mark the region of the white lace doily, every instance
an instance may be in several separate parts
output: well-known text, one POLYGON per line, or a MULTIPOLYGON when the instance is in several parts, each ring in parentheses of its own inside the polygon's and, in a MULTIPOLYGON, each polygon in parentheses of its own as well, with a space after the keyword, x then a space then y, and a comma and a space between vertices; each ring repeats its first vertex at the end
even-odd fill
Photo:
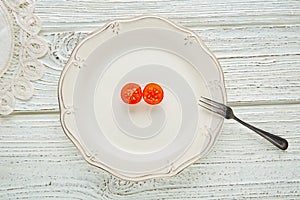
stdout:
POLYGON ((15 109, 15 99, 28 100, 33 96, 34 90, 32 82, 39 79, 43 76, 45 67, 38 59, 42 57, 47 53, 48 45, 45 41, 38 37, 38 34, 41 28, 41 24, 39 18, 33 14, 35 2, 34 0, 0 0, 0 42, 1 46, 0 51, 0 115, 8 115, 15 109))

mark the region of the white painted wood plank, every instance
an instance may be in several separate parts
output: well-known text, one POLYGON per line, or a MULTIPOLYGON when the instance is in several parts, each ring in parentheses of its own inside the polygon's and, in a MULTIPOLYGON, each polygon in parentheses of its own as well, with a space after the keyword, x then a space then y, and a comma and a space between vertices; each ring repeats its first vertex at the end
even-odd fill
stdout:
POLYGON ((49 66, 43 79, 35 83, 36 95, 28 102, 18 102, 17 111, 29 111, 33 114, 16 114, 0 119, 0 196, 4 199, 28 198, 33 199, 53 198, 58 199, 239 199, 243 198, 266 199, 300 199, 300 139, 299 135, 300 65, 300 2, 296 0, 279 1, 275 0, 256 0, 244 1, 230 0, 225 2, 220 0, 209 1, 149 0, 145 1, 129 0, 124 1, 66 0, 37 0, 36 12, 41 18, 44 25, 41 34, 51 45, 51 52, 43 61, 49 66), (89 32, 101 27, 105 23, 116 18, 140 15, 141 14, 158 14, 190 28, 200 35, 209 48, 216 54, 224 70, 229 102, 233 105, 253 105, 249 106, 235 107, 236 114, 245 120, 284 137, 290 141, 290 147, 286 152, 280 151, 250 131, 231 121, 227 121, 215 147, 207 157, 198 161, 177 176, 167 179, 158 179, 135 183, 122 181, 101 170, 87 164, 74 146, 63 133, 58 120, 57 83, 63 64, 76 43, 89 32), (288 104, 295 103, 290 105, 273 105, 253 106, 259 104, 288 104), (38 113, 49 110, 53 112, 38 113))
POLYGON ((60 126, 58 113, 42 114, 14 115, 0 119, 0 196, 4 199, 28 198, 33 199, 53 198, 58 199, 199 199, 239 199, 243 198, 266 199, 300 199, 300 138, 299 134, 300 126, 300 106, 296 105, 280 105, 248 106, 234 107, 236 114, 243 119, 261 128, 287 138, 290 143, 289 149, 285 151, 278 150, 259 136, 233 121, 226 121, 221 134, 213 150, 204 158, 184 170, 177 176, 170 178, 154 179, 142 182, 125 182, 114 177, 100 169, 91 166, 85 162, 73 144, 67 139, 60 126))
POLYGON ((101 27, 107 22, 116 18, 134 16, 144 14, 159 14, 191 29, 200 35, 209 48, 215 53, 223 68, 225 76, 228 99, 231 104, 244 103, 271 103, 300 102, 300 96, 300 5, 299 1, 291 0, 283 1, 269 0, 265 1, 253 0, 247 2, 232 0, 226 2, 217 0, 206 2, 194 0, 186 1, 154 1, 150 0, 146 1, 108 1, 102 2, 91 0, 70 1, 66 0, 60 1, 45 0, 36 2, 36 12, 43 22, 43 28, 41 34, 51 45, 50 54, 44 60, 48 67, 45 75, 42 80, 35 83, 36 92, 34 97, 28 102, 18 101, 16 111, 42 111, 46 110, 57 111, 57 85, 60 73, 69 54, 77 43, 89 32, 101 27))
MULTIPOLYGON (((300 97, 300 54, 297 53, 297 49, 293 43, 297 43, 300 47, 300 33, 299 38, 295 39, 294 37, 287 39, 283 42, 279 38, 270 40, 264 39, 272 45, 266 50, 266 45, 259 46, 260 37, 248 39, 223 39, 219 41, 208 41, 207 43, 216 54, 223 68, 225 79, 225 83, 228 95, 229 103, 260 101, 269 103, 299 101, 300 97), (243 49, 243 53, 239 55, 237 50, 231 51, 236 48, 243 49), (291 42, 285 47, 281 45, 285 42, 291 42), (257 44, 254 42, 247 43, 248 40, 256 40, 257 44), (232 44, 236 44, 235 48, 232 44), (260 55, 258 52, 262 52, 260 55)), ((77 33, 74 37, 74 33, 60 33, 62 34, 45 35, 50 44, 54 44, 51 47, 52 52, 44 61, 48 67, 45 75, 42 80, 36 82, 34 86, 36 90, 34 97, 29 102, 19 102, 17 110, 58 110, 57 99, 57 86, 60 74, 62 69, 77 41, 84 37, 87 34, 77 33), (68 49, 67 53, 64 49, 68 49)), ((270 37, 267 29, 264 38, 270 37)), ((296 30, 300 32, 300 27, 296 30)), ((287 31, 286 35, 290 34, 287 31)))
MULTIPOLYGON (((239 55, 235 52, 225 56, 223 54, 230 50, 224 49, 224 53, 222 52, 218 53, 218 50, 214 50, 221 63, 225 74, 226 86, 228 93, 229 101, 252 101, 256 100, 269 101, 288 101, 299 100, 300 70, 299 66, 300 62, 299 55, 295 52, 296 48, 287 54, 283 52, 276 54, 277 53, 257 55, 257 52, 266 51, 262 45, 259 50, 258 46, 252 51, 248 50, 250 55, 239 55)), ((37 94, 32 100, 29 105, 37 109, 57 109, 57 84, 61 70, 65 62, 68 58, 68 52, 64 52, 64 49, 68 49, 70 53, 75 44, 71 42, 65 44, 62 42, 73 40, 73 39, 77 40, 73 33, 66 33, 64 34, 52 35, 48 36, 49 42, 53 44, 57 45, 54 53, 59 53, 50 55, 50 60, 56 60, 56 56, 59 60, 58 61, 46 63, 51 67, 55 66, 55 69, 48 68, 47 72, 42 81, 37 82, 35 86, 37 94)), ((247 46, 241 41, 237 42, 230 40, 226 42, 226 40, 223 40, 215 45, 236 43, 241 46, 247 46)), ((86 35, 77 33, 79 39, 86 35)), ((270 49, 275 49, 276 44, 274 44, 270 49)), ((279 50, 281 45, 282 44, 277 44, 279 50)), ((248 45, 253 47, 253 42, 248 45)), ((277 43, 274 40, 269 43, 277 43)), ((27 108, 21 107, 20 110, 27 108)), ((295 42, 299 43, 300 39, 295 42)), ((289 49, 289 46, 284 49, 289 49)), ((208 43, 209 46, 213 45, 208 43)), ((221 48, 217 46, 216 48, 221 48)))
POLYGON ((258 26, 290 25, 299 24, 300 4, 298 0, 288 0, 284 1, 270 0, 264 1, 258 0, 242 1, 232 0, 222 1, 220 0, 206 1, 191 0, 187 1, 176 0, 170 1, 165 0, 155 1, 151 0, 141 1, 133 0, 112 1, 114 0, 106 1, 85 0, 61 1, 44 0, 37 2, 37 7, 36 11, 44 23, 44 30, 49 31, 67 29, 71 30, 94 29, 100 23, 107 22, 114 18, 133 16, 144 14, 157 14, 172 18, 186 26, 195 27, 215 27, 220 26, 224 27, 258 26))

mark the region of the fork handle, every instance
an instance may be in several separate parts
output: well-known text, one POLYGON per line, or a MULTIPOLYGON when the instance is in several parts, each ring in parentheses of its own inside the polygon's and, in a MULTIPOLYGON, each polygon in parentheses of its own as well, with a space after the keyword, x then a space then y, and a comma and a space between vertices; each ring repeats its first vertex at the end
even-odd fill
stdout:
POLYGON ((247 127, 260 135, 279 148, 283 150, 286 150, 288 148, 288 144, 287 140, 278 136, 274 135, 270 133, 255 127, 245 122, 234 116, 234 118, 233 119, 247 127))

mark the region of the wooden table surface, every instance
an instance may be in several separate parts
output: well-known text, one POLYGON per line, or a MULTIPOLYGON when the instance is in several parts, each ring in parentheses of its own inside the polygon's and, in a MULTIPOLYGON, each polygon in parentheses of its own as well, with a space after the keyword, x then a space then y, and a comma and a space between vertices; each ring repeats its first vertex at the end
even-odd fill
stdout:
POLYGON ((42 61, 48 68, 43 78, 33 84, 36 89, 34 97, 30 101, 18 102, 16 111, 8 117, 0 117, 0 195, 1 199, 131 199, 261 199, 300 199, 300 0, 251 0, 247 1, 235 0, 224 1, 220 0, 191 0, 187 1, 175 0, 144 1, 132 0, 112 0, 103 2, 95 0, 37 0, 35 12, 41 18, 43 25, 40 35, 49 43, 49 52, 42 61), (70 140, 65 135, 60 125, 57 92, 58 80, 62 69, 75 45, 90 32, 101 27, 106 23, 116 18, 137 16, 143 14, 155 14, 165 17, 191 29, 200 35, 219 60, 224 72, 229 105, 231 105, 238 116, 246 121, 287 139, 290 145, 287 151, 281 151, 251 131, 232 121, 226 121, 220 136, 212 151, 203 159, 199 160, 172 178, 153 179, 141 182, 128 182, 120 180, 106 172, 88 164, 70 140))

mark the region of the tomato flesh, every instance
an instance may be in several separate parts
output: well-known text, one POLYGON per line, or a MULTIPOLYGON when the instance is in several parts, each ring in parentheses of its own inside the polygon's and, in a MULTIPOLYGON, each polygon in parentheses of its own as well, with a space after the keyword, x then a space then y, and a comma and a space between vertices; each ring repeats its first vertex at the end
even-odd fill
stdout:
POLYGON ((160 103, 163 100, 164 94, 163 90, 158 84, 154 83, 150 83, 146 85, 143 91, 143 98, 145 102, 151 105, 155 105, 160 103))
POLYGON ((141 101, 142 97, 142 90, 140 86, 138 84, 134 83, 128 83, 122 88, 121 93, 121 99, 122 99, 124 103, 129 104, 136 104, 141 101))

